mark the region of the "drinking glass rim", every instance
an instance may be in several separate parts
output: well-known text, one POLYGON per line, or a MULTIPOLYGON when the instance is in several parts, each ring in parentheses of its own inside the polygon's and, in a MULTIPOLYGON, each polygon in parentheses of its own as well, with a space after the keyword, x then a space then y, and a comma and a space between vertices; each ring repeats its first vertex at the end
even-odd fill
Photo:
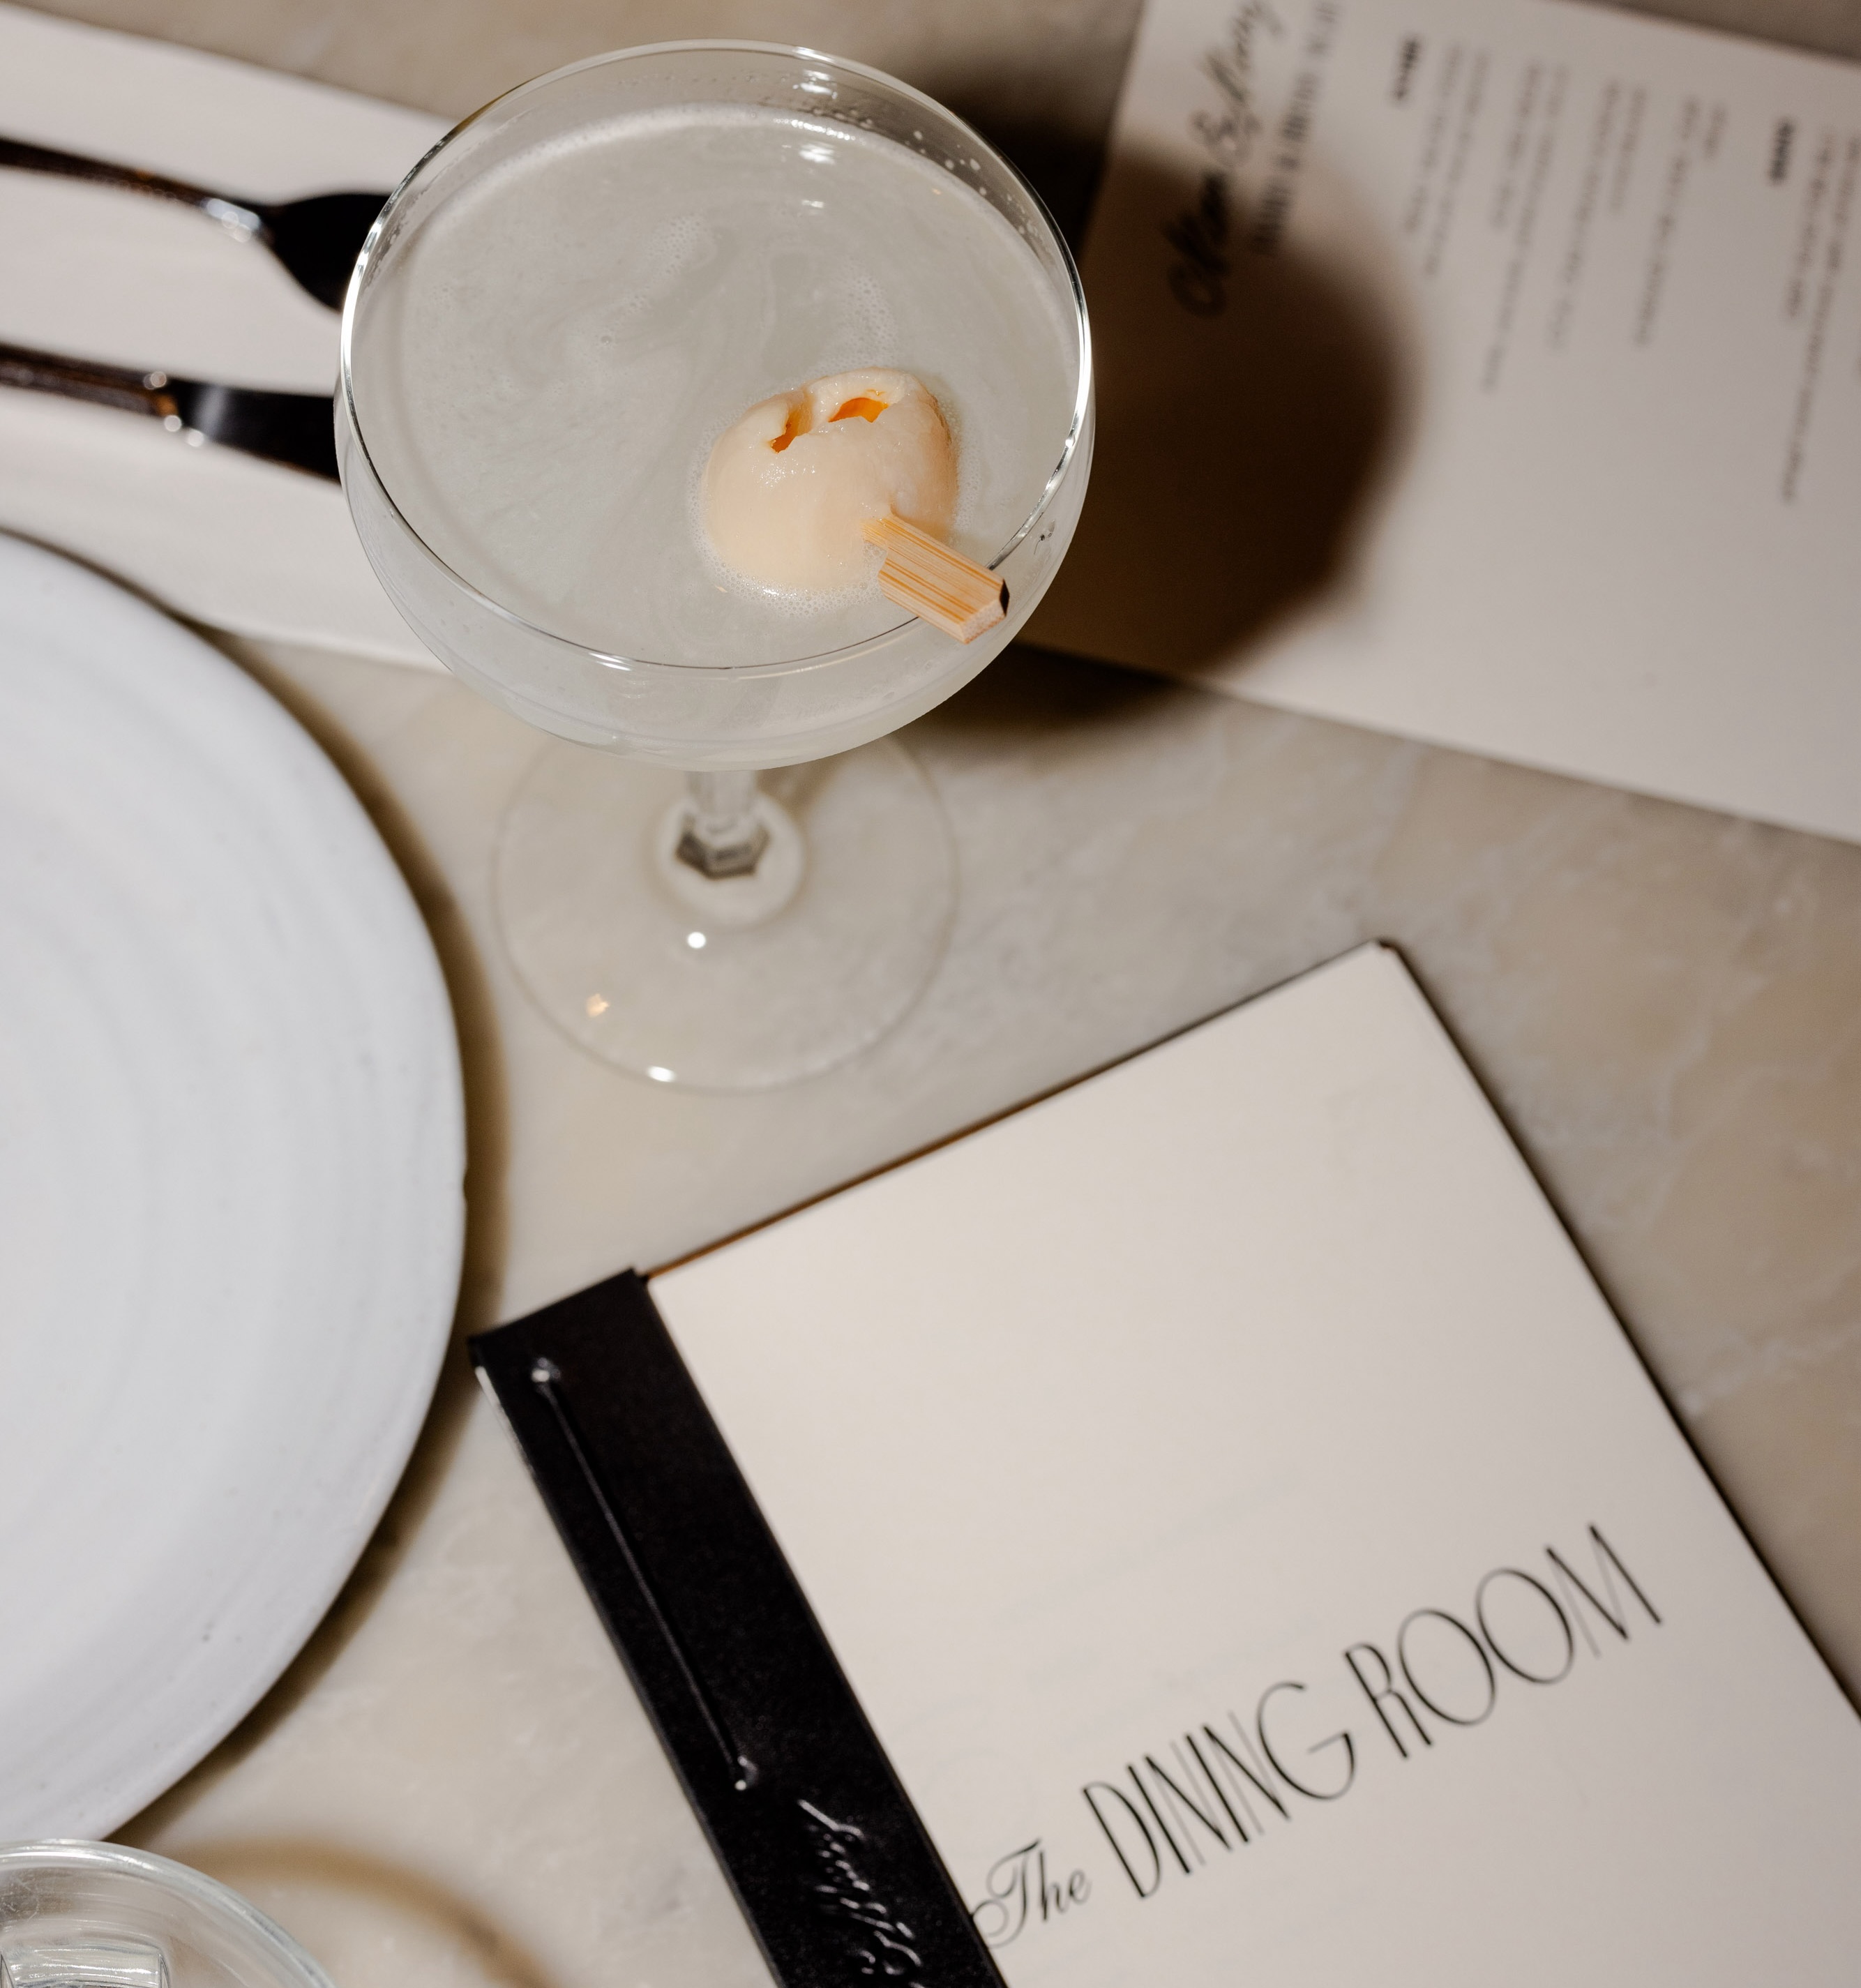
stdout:
POLYGON ((1064 481, 1083 434, 1091 401, 1093 364, 1089 320, 1081 278, 1070 245, 1040 194, 1011 160, 946 106, 891 74, 852 59, 800 46, 738 39, 696 39, 645 44, 597 53, 533 77, 496 95, 462 119, 427 149, 395 184, 367 235, 345 292, 340 346, 340 389, 352 438, 371 481, 397 523, 425 557, 476 605, 519 629, 602 667, 624 671, 702 671, 712 677, 743 680, 790 675, 857 659, 893 641, 911 617, 858 643, 817 654, 759 664, 723 664, 664 661, 597 649, 536 624, 482 591, 435 552, 408 519, 374 462, 354 398, 352 344, 357 299, 382 231, 409 188, 435 158, 481 119, 500 106, 584 70, 648 56, 707 52, 773 56, 817 62, 878 84, 923 106, 955 127, 1004 168, 1054 242, 1068 282, 1078 343, 1076 389, 1069 428, 1057 460, 1031 511, 988 565, 995 571, 1040 522, 1064 481))
POLYGON ((144 1850, 118 1844, 71 1838, 45 1838, 0 1841, 0 1877, 37 1866, 67 1871, 105 1871, 140 1878, 212 1912, 220 1913, 279 1950, 304 1978, 304 1988, 333 1988, 324 1969, 295 1939, 238 1891, 195 1868, 144 1850))

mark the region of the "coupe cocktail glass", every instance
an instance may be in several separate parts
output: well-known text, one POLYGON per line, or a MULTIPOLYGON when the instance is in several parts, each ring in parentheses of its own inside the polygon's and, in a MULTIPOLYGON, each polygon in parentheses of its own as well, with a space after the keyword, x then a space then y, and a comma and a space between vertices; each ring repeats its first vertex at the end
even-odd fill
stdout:
POLYGON ((1087 314, 1072 258, 1035 193, 977 134, 926 96, 862 66, 790 47, 705 42, 655 46, 592 59, 522 86, 457 127, 395 191, 358 261, 344 316, 337 436, 344 487, 364 547, 396 607, 435 654, 476 689, 563 742, 541 748, 500 829, 496 892, 502 938, 524 987, 552 1020, 593 1053, 658 1082, 756 1089, 818 1073, 859 1051, 900 1019, 930 980, 946 945, 957 890, 954 846, 939 801, 910 754, 885 738, 970 680, 1017 634, 1059 566, 1079 514, 1091 453, 1092 385, 1087 314), (872 588, 805 607, 734 584, 704 553, 696 492, 710 439, 753 401, 807 379, 865 364, 915 370, 951 414, 963 461, 959 543, 1007 586, 1007 619, 966 647, 890 605, 872 588))

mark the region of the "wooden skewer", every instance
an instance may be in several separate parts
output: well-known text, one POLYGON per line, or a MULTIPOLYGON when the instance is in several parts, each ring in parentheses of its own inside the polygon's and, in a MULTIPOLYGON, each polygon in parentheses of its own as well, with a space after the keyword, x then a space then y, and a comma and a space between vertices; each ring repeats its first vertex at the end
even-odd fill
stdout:
POLYGON ((996 576, 915 526, 891 513, 866 521, 862 535, 887 554, 878 577, 881 590, 893 601, 966 644, 1005 618, 1008 602, 1007 586, 996 576))

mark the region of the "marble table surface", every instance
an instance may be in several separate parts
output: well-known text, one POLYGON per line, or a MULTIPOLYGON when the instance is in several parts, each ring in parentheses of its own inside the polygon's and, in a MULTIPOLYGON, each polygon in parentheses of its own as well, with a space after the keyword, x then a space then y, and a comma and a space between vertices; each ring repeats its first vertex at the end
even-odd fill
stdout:
MULTIPOLYGON (((471 1114, 470 1239, 461 1336, 628 1265, 657 1264, 1375 936, 1397 942, 1507 1119, 1701 1454, 1851 1694, 1861 1693, 1861 850, 1250 706, 1024 647, 905 736, 946 802, 959 845, 963 901, 949 958, 919 1008, 875 1051, 824 1080, 759 1097, 705 1097, 642 1084, 584 1058, 532 1012, 500 961, 487 902, 488 860, 500 807, 538 739, 445 678, 306 651, 243 644, 236 657, 305 718, 350 776, 405 867, 437 934, 461 1020, 471 1114)), ((509 1442, 454 1357, 402 1489, 337 1608, 278 1687, 211 1758, 123 1833, 232 1882, 300 1936, 344 1987, 721 1988, 768 1976, 509 1442)), ((675 35, 736 34, 840 47, 947 96, 1027 163, 1070 221, 1082 215, 1136 9, 1131 0, 61 0, 56 12, 205 46, 446 113, 580 53, 675 35)), ((1861 56, 1861 0, 1676 0, 1671 12, 1861 56)))

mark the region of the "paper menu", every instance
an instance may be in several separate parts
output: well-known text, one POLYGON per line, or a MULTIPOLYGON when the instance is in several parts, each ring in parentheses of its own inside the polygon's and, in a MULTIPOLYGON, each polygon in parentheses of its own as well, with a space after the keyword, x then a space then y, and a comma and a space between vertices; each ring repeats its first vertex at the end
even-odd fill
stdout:
POLYGON ((1203 681, 1275 704, 1849 838, 1861 837, 1861 674, 1853 664, 1861 614, 1861 69, 1560 0, 1149 0, 1084 263, 1099 364, 1101 424, 1091 492, 1075 549, 1034 631, 1036 640, 1203 681))
POLYGON ((653 1280, 651 1294, 1010 1984, 1222 1983, 1255 1969, 1279 1982, 1846 1982, 1861 1932, 1861 1728, 1718 1500, 1514 1150, 1394 955, 1372 948, 987 1129, 653 1280))

